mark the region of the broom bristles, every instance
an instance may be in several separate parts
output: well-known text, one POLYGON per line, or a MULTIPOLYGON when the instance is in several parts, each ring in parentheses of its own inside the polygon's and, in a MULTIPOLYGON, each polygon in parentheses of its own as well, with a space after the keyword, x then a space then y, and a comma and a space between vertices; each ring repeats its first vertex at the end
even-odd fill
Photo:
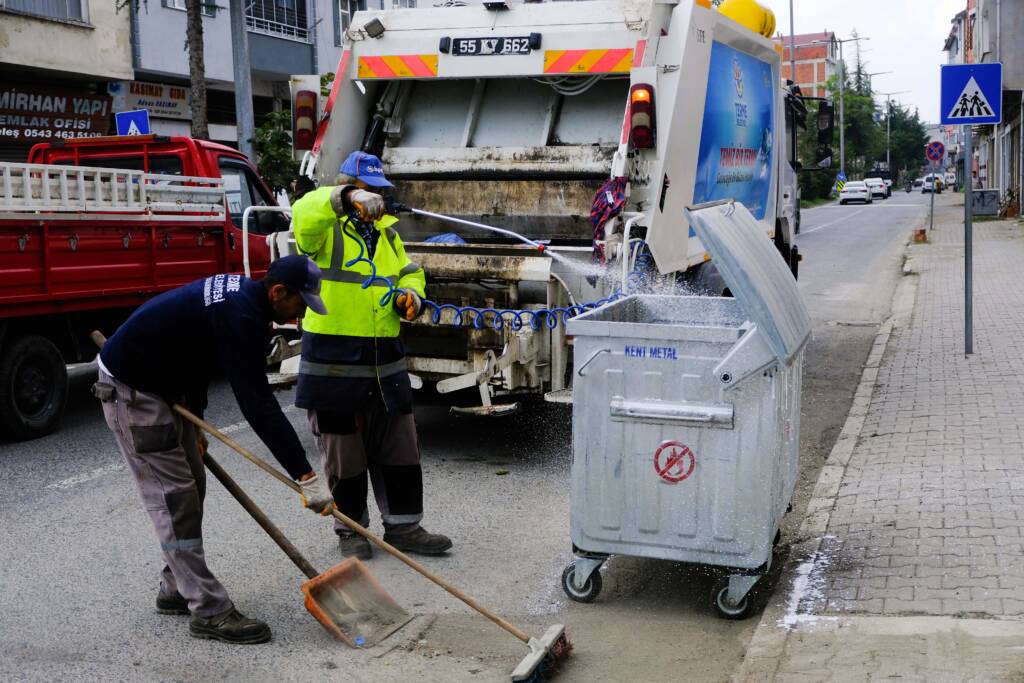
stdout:
POLYGON ((544 660, 544 669, 546 674, 555 674, 571 653, 573 649, 572 643, 568 639, 564 632, 551 646, 548 650, 544 660))

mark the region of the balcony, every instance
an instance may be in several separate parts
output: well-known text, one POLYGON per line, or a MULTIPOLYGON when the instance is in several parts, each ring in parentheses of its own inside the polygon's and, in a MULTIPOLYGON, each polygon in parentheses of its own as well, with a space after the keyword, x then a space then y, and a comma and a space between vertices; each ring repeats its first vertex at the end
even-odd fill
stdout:
POLYGON ((246 4, 246 20, 248 29, 252 32, 309 44, 309 33, 306 0, 249 0, 246 4))

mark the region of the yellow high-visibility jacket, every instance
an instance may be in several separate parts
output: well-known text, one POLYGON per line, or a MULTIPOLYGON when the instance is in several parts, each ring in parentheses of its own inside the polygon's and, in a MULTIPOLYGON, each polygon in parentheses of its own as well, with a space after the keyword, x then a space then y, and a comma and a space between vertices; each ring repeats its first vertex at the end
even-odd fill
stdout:
MULTIPOLYGON (((388 290, 382 281, 375 281, 369 288, 361 286, 372 274, 371 264, 363 262, 350 263, 359 256, 368 257, 367 246, 344 212, 340 199, 340 187, 323 187, 303 195, 293 206, 293 229, 299 251, 313 259, 322 272, 321 296, 328 311, 326 316, 307 310, 303 323, 303 330, 316 334, 383 338, 398 337, 400 328, 400 317, 391 304, 381 305, 381 298, 388 290)), ((399 288, 413 290, 422 298, 425 292, 425 275, 422 267, 410 260, 406 254, 401 238, 393 227, 399 221, 395 216, 385 215, 374 224, 381 234, 372 260, 378 277, 387 279, 399 288)))

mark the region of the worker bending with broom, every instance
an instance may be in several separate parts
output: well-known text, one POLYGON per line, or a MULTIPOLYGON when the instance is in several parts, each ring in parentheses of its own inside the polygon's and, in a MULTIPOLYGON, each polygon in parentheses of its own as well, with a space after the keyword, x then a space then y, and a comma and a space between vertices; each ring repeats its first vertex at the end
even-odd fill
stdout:
MULTIPOLYGON (((383 520, 385 541, 401 551, 438 556, 453 546, 446 536, 429 533, 420 525, 423 514, 423 486, 418 439, 412 408, 412 394, 404 347, 399 337, 401 317, 412 321, 420 312, 425 285, 424 270, 409 259, 394 226, 398 218, 383 214, 383 198, 378 206, 358 202, 358 210, 342 201, 343 185, 351 184, 373 194, 392 186, 386 179, 379 158, 363 152, 353 152, 339 169, 338 187, 323 187, 307 193, 293 205, 293 228, 298 249, 313 258, 323 273, 323 296, 329 313, 309 313, 304 320, 296 405, 306 409, 338 511, 368 527, 367 495, 370 482, 383 520)), ((343 556, 369 559, 373 551, 368 541, 335 520, 343 556)))
POLYGON ((207 381, 219 375, 226 375, 245 418, 285 470, 300 484, 304 506, 322 514, 330 513, 334 503, 325 482, 310 468, 304 449, 268 385, 265 369, 273 322, 284 323, 302 315, 307 306, 320 314, 327 313, 319 296, 320 271, 307 257, 296 255, 273 262, 262 282, 236 275, 216 275, 162 294, 139 307, 104 345, 98 360, 99 376, 92 392, 102 401, 103 413, 131 472, 158 535, 165 563, 156 600, 158 613, 191 615, 189 627, 191 636, 233 643, 262 643, 272 638, 267 623, 241 615, 206 564, 201 529, 205 488, 204 455, 206 440, 171 408, 178 402, 200 417, 207 405, 207 381))

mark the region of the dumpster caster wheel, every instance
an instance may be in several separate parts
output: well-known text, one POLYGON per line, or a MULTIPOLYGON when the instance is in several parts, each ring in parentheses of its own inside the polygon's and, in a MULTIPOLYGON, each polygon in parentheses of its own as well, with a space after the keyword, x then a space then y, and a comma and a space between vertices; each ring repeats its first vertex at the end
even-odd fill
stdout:
POLYGON ((593 571, 587 579, 582 590, 576 588, 573 584, 576 568, 575 562, 567 566, 563 572, 562 577, 562 586, 564 591, 569 598, 574 601, 584 603, 589 603, 594 601, 598 596, 602 588, 602 579, 598 570, 593 571))
POLYGON ((739 620, 747 618, 751 615, 751 602, 747 594, 736 605, 730 604, 728 600, 729 578, 725 577, 716 582, 711 594, 713 607, 720 618, 731 620, 739 620))

